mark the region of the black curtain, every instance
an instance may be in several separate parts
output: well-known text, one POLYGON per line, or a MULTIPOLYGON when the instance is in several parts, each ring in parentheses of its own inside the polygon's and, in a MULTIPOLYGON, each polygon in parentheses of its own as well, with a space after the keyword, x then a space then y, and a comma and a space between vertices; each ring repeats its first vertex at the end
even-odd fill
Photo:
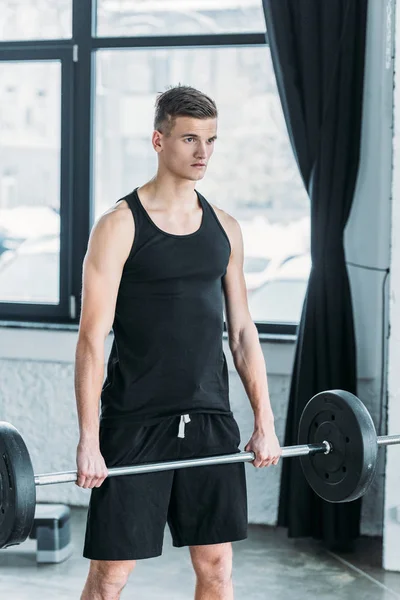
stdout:
MULTIPOLYGON (((299 419, 304 406, 313 395, 326 389, 340 388, 356 393, 356 352, 352 304, 343 243, 343 233, 351 209, 359 163, 367 12, 368 0, 263 0, 269 43, 281 101, 292 146, 311 203, 311 246, 312 268, 298 332, 286 427, 285 445, 296 445, 299 419)), ((283 461, 278 524, 288 527, 289 537, 311 536, 322 539, 330 549, 351 550, 354 539, 359 535, 360 501, 343 504, 330 504, 320 499, 306 483, 298 459, 283 461)))

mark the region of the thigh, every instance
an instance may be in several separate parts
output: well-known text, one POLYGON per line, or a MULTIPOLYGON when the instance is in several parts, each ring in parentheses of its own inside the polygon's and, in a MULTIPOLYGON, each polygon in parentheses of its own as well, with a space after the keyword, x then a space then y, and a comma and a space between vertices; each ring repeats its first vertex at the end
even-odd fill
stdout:
MULTIPOLYGON (((189 468, 178 470, 174 473, 168 516, 168 522, 175 546, 191 546, 223 543, 247 538, 247 519, 248 515, 245 467, 244 463, 233 463, 189 468)), ((198 439, 198 457, 238 452, 240 440, 239 429, 233 417, 228 415, 194 415, 193 425, 197 423, 199 436, 193 439, 198 439)), ((189 444, 190 429, 188 429, 187 443, 189 444)))
POLYGON ((153 557, 161 555, 163 542, 164 531, 167 520, 168 508, 173 478, 173 472, 167 471, 156 473, 147 473, 131 476, 122 476, 106 479, 100 488, 96 488, 92 490, 89 506, 84 549, 84 556, 93 560, 135 560, 153 557))
MULTIPOLYGON (((165 526, 167 519, 168 507, 173 480, 173 470, 164 472, 146 473, 106 478, 100 488, 94 488, 91 493, 87 522, 84 551, 84 556, 96 560, 132 560, 157 556, 161 554, 165 526)), ((177 458, 177 448, 167 423, 155 425, 102 430, 100 437, 100 448, 108 467, 113 467, 150 462, 163 459, 168 460, 177 458)))

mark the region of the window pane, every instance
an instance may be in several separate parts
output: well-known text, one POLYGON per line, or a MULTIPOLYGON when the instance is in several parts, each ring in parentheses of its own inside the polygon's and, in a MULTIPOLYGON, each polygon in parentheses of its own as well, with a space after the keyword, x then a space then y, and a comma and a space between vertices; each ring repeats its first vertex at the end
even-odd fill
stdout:
POLYGON ((125 36, 180 35, 256 32, 266 32, 264 14, 262 8, 262 0, 98 0, 97 32, 98 36, 125 36))
POLYGON ((264 321, 266 313, 268 315, 268 320, 274 322, 287 322, 298 323, 300 319, 302 306, 306 290, 307 283, 311 266, 310 254, 304 254, 287 259, 283 259, 277 270, 275 276, 270 277, 260 286, 248 293, 249 305, 251 314, 254 321, 264 321))
POLYGON ((39 39, 60 39, 72 37, 72 0, 0 0, 0 41, 39 39))
POLYGON ((154 108, 157 93, 179 82, 196 87, 214 98, 219 109, 218 138, 205 178, 196 186, 210 202, 232 214, 239 221, 243 233, 245 252, 244 272, 253 320, 289 322, 298 319, 308 278, 307 261, 309 254, 309 200, 300 177, 288 137, 276 85, 269 48, 259 47, 100 51, 97 55, 97 84, 95 142, 95 218, 104 212, 114 201, 151 178, 157 170, 157 156, 151 145, 154 108), (289 270, 288 258, 296 260, 289 270))
POLYGON ((0 302, 59 303, 60 161, 60 124, 61 69, 59 61, 13 62, 0 63, 0 104, 2 108, 0 115, 0 302))

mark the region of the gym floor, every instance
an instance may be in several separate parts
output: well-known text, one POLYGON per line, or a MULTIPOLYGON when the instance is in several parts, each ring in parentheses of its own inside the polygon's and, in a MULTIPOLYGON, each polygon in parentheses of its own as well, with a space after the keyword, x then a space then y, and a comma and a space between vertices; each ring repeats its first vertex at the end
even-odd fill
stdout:
MULTIPOLYGON (((310 540, 298 540, 288 539, 285 530, 259 526, 250 526, 249 539, 234 544, 234 574, 235 600, 285 600, 289 597, 323 600, 387 600, 391 598, 400 598, 400 574, 383 571, 379 566, 381 558, 381 541, 365 537, 359 540, 355 554, 338 556, 330 554, 317 542, 310 540)), ((72 512, 72 539, 74 547, 73 555, 63 563, 52 565, 37 565, 35 561, 34 541, 28 541, 21 545, 0 551, 0 581, 1 597, 19 600, 43 600, 50 598, 60 600, 78 600, 87 574, 88 561, 81 556, 86 514, 86 509, 74 508, 72 512)), ((166 528, 163 555, 159 558, 140 561, 121 597, 139 600, 188 600, 193 597, 194 577, 187 548, 176 549, 172 547, 168 528, 166 528)))

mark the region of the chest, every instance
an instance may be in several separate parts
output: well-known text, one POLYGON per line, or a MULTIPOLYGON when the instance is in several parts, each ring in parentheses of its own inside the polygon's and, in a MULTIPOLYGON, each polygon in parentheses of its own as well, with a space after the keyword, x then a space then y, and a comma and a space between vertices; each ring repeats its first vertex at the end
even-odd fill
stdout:
POLYGON ((123 276, 137 282, 158 282, 211 281, 222 277, 226 271, 230 255, 230 249, 229 244, 223 235, 195 235, 191 237, 182 239, 166 236, 162 234, 154 233, 139 243, 125 267, 123 276))

